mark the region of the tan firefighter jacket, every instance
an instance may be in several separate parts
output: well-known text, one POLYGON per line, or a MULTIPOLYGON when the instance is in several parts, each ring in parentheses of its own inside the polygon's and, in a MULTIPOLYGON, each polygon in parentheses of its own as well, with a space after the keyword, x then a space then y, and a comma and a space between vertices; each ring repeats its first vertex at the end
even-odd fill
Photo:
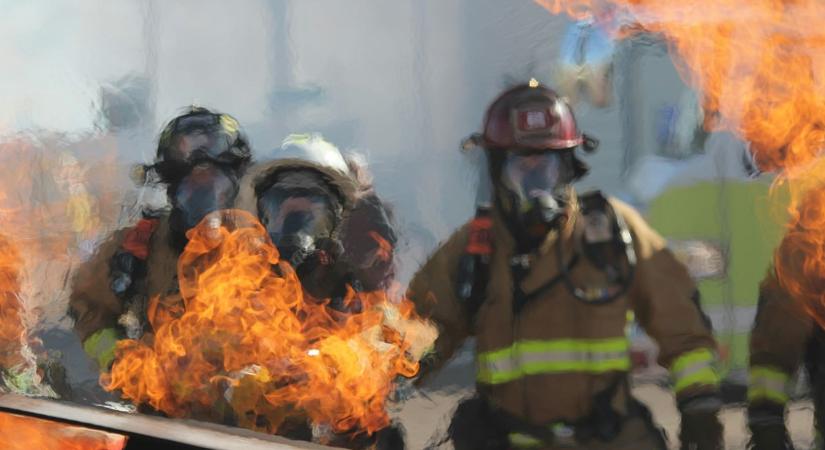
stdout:
MULTIPOLYGON (((717 390, 719 379, 714 367, 716 343, 694 298, 696 288, 685 268, 666 247, 666 243, 629 205, 610 199, 611 205, 625 220, 632 234, 638 261, 633 282, 626 294, 607 304, 588 304, 574 297, 563 283, 558 283, 530 302, 514 317, 509 261, 514 244, 499 214, 493 213, 493 250, 486 298, 472 324, 454 292, 459 261, 469 236, 466 226, 455 233, 431 256, 410 284, 409 295, 419 312, 439 324, 440 334, 435 346, 435 366, 448 360, 467 336, 474 335, 477 341, 477 382, 479 391, 504 412, 536 425, 581 419, 591 412, 594 396, 626 376, 631 366, 626 332, 628 313, 633 312, 638 321, 660 346, 659 362, 671 371, 675 393, 680 399, 717 390)), ((523 292, 529 294, 559 273, 556 248, 561 240, 565 262, 572 258, 576 233, 582 222, 580 213, 574 212, 558 236, 552 232, 537 253, 530 256, 530 271, 522 283, 523 292)), ((576 286, 603 285, 604 275, 583 257, 569 272, 576 286)), ((612 404, 618 412, 626 412, 627 385, 623 383, 612 404)))
MULTIPOLYGON (((122 327, 123 317, 127 307, 125 300, 116 296, 111 286, 111 266, 113 256, 120 250, 124 249, 124 244, 137 227, 129 227, 115 232, 99 247, 91 259, 80 266, 74 277, 69 302, 70 313, 75 319, 74 329, 78 334, 87 353, 96 360, 102 369, 106 369, 114 356, 114 345, 117 340, 125 337, 119 330, 119 320, 122 327)), ((160 295, 178 296, 176 272, 179 253, 170 245, 168 216, 164 215, 158 219, 153 231, 144 237, 148 240, 145 253, 146 275, 135 279, 130 300, 145 305, 148 299, 160 295)))

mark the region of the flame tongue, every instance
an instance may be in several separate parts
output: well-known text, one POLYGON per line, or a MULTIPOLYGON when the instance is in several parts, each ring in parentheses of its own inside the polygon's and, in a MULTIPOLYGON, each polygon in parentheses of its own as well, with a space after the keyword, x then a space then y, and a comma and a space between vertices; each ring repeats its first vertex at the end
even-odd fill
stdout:
POLYGON ((0 368, 7 369, 19 366, 25 363, 22 351, 24 346, 26 330, 23 324, 22 312, 22 305, 18 297, 18 292, 20 291, 19 272, 22 262, 16 249, 5 237, 0 236, 0 368))
POLYGON ((775 256, 775 270, 778 280, 786 291, 790 293, 792 301, 799 301, 812 317, 818 322, 821 327, 825 328, 825 190, 821 185, 805 192, 799 202, 794 201, 791 208, 792 218, 789 225, 789 229, 775 256))
POLYGON ((598 17, 617 17, 632 22, 624 25, 623 30, 644 30, 662 35, 667 39, 679 70, 685 80, 704 94, 703 104, 709 127, 729 129, 737 132, 752 144, 761 167, 768 169, 778 169, 798 166, 809 162, 818 155, 819 149, 825 140, 825 94, 820 76, 825 68, 825 56, 822 52, 825 40, 819 31, 825 17, 825 4, 818 0, 780 1, 776 0, 693 0, 674 2, 654 0, 535 0, 555 14, 565 13, 578 18, 594 15, 598 17))
POLYGON ((378 430, 390 423, 384 405, 395 375, 413 376, 417 370, 417 357, 411 348, 421 346, 412 340, 433 342, 434 331, 415 318, 407 301, 396 307, 384 293, 351 294, 346 302, 362 302, 361 313, 342 314, 314 301, 304 301, 300 282, 291 268, 279 260, 277 250, 268 239, 265 229, 248 213, 228 210, 206 219, 188 234, 190 241, 179 261, 178 269, 184 312, 165 314, 165 302, 155 299, 152 304, 150 321, 156 331, 153 337, 140 342, 127 340, 119 343, 112 371, 102 379, 108 390, 119 389, 124 397, 138 403, 145 403, 172 416, 220 419, 232 415, 242 426, 274 432, 309 419, 312 423, 330 426, 337 432, 378 430), (394 321, 387 321, 387 310, 398 311, 394 321))

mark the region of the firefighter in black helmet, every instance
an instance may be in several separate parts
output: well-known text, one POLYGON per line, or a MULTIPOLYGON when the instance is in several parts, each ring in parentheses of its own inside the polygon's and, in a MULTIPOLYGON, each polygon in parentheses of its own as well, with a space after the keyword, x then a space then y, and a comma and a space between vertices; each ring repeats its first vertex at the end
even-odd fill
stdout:
POLYGON ((137 338, 147 331, 146 300, 158 294, 172 302, 179 298, 176 274, 176 262, 186 243, 186 232, 210 212, 231 207, 239 190, 239 180, 252 158, 249 144, 237 121, 232 116, 200 107, 191 107, 186 112, 167 123, 160 135, 154 164, 140 167, 145 182, 165 186, 169 207, 161 210, 145 210, 141 219, 135 225, 117 231, 99 247, 95 255, 76 272, 70 297, 70 313, 75 319, 75 329, 82 341, 84 348, 103 371, 113 362, 115 341, 124 338, 137 338))

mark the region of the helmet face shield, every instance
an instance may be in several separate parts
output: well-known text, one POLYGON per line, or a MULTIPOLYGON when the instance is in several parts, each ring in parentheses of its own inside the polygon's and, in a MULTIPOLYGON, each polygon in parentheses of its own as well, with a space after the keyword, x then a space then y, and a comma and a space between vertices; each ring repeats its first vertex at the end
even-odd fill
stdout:
POLYGON ((190 162, 205 159, 221 161, 229 157, 232 144, 237 137, 237 123, 230 116, 210 113, 206 114, 201 113, 184 116, 177 119, 171 131, 171 141, 164 157, 165 160, 181 162, 190 162))
POLYGON ((207 162, 236 167, 249 160, 251 155, 247 144, 239 129, 239 125, 235 119, 225 114, 218 114, 203 110, 178 117, 168 124, 161 135, 155 163, 151 167, 164 183, 173 183, 183 178, 199 163, 207 162))
POLYGON ((198 130, 178 135, 174 138, 168 153, 167 160, 185 163, 205 159, 220 160, 229 152, 230 144, 229 137, 221 133, 211 133, 201 130, 198 130))

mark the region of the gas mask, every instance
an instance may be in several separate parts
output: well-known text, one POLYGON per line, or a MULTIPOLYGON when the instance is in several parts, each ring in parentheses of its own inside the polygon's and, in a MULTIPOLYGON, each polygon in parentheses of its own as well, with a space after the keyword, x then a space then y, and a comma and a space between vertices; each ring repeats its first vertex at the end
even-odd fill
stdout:
POLYGON ((238 182, 235 176, 228 170, 216 164, 207 162, 195 165, 188 174, 169 187, 169 196, 173 206, 170 216, 170 227, 172 231, 172 237, 177 246, 182 248, 186 241, 185 234, 188 230, 194 227, 208 214, 214 211, 231 208, 238 192, 238 182))
POLYGON ((574 178, 574 171, 562 151, 544 151, 527 153, 508 152, 503 162, 501 170, 501 183, 509 194, 511 206, 510 216, 518 238, 533 245, 541 242, 548 231, 558 226, 570 202, 571 191, 570 184, 574 178))
POLYGON ((291 264, 302 279, 309 273, 314 272, 318 267, 331 265, 341 252, 333 237, 342 209, 337 198, 318 175, 310 171, 297 171, 278 175, 273 184, 259 192, 257 202, 258 214, 272 241, 279 250, 281 258, 291 264))

